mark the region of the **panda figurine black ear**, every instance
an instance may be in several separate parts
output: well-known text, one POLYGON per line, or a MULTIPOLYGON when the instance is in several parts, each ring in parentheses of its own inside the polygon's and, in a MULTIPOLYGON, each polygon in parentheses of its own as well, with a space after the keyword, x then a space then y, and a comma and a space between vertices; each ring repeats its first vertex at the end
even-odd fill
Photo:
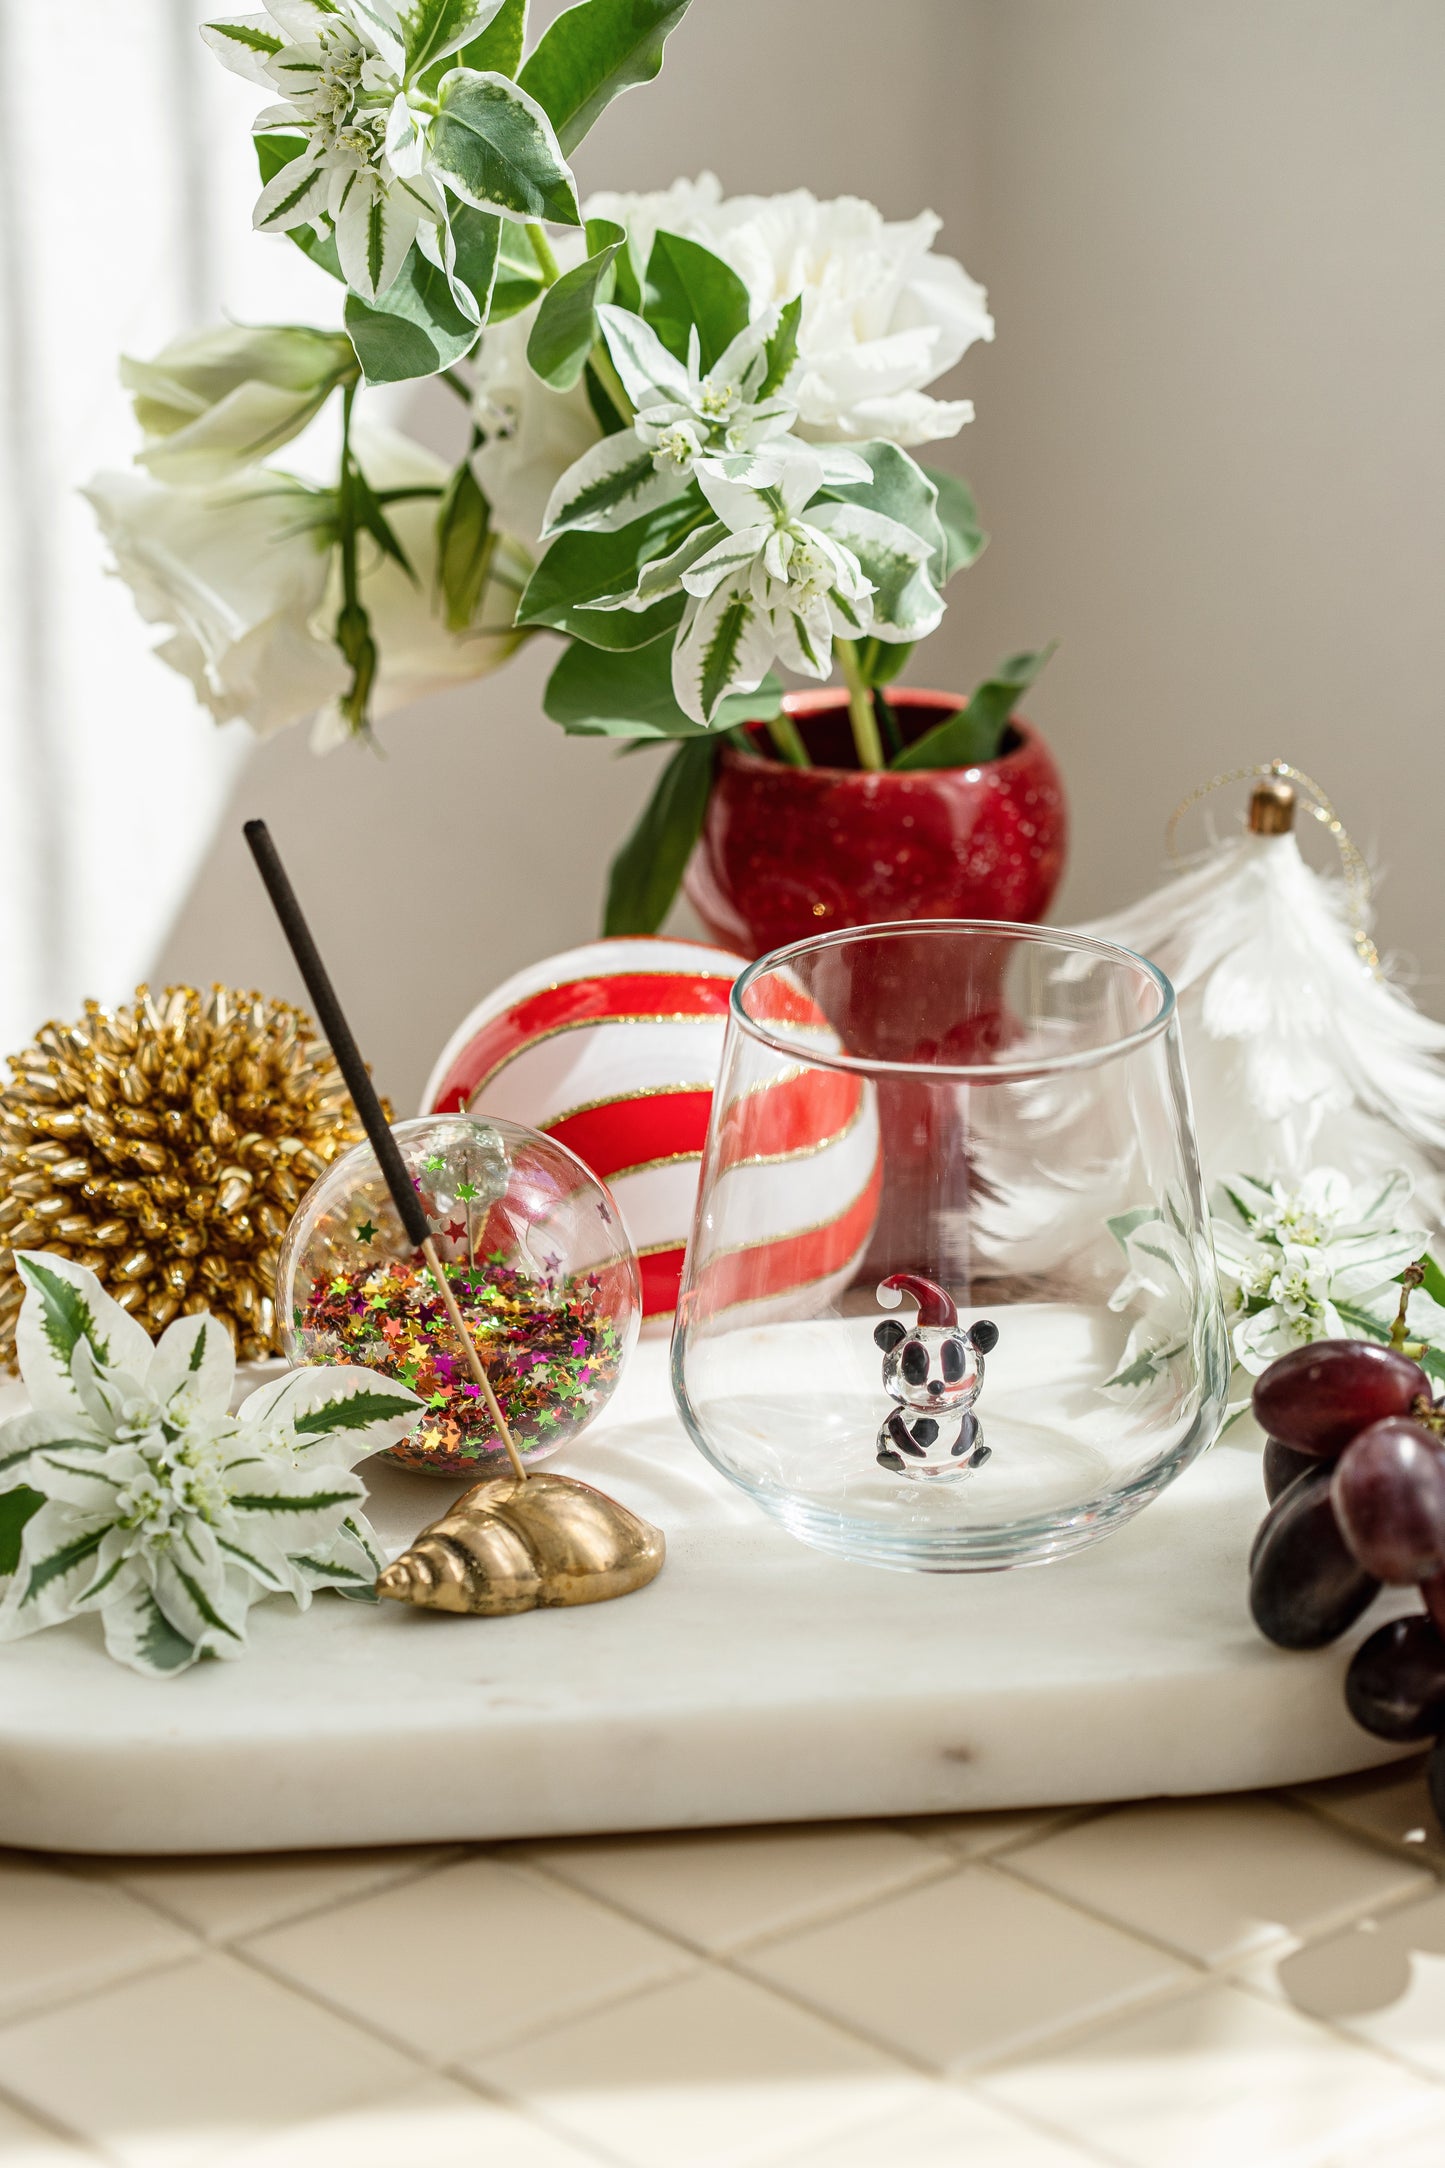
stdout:
POLYGON ((967 1335, 974 1349, 981 1355, 988 1355, 997 1345, 999 1334, 996 1324, 988 1320, 979 1320, 970 1327, 967 1335))
POLYGON ((876 1345, 886 1353, 891 1351, 907 1337, 907 1330, 900 1320, 894 1318, 881 1320, 875 1327, 873 1335, 876 1345))

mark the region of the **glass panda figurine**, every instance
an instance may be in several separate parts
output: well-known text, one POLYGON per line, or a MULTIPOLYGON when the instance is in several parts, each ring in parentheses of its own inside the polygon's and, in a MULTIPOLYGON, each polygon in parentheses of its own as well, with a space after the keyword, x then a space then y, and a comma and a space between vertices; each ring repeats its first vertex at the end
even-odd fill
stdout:
POLYGON ((984 1357, 997 1345, 998 1329, 992 1322, 981 1319, 970 1327, 960 1327, 955 1303, 945 1290, 918 1275, 898 1272, 880 1282, 876 1298, 887 1307, 895 1307, 904 1292, 918 1303, 917 1321, 911 1328, 894 1318, 881 1320, 874 1329, 874 1341, 883 1352, 882 1382, 896 1404, 877 1433, 877 1460, 888 1471, 914 1479, 956 1478, 976 1473, 991 1455, 972 1407, 983 1387, 984 1357))

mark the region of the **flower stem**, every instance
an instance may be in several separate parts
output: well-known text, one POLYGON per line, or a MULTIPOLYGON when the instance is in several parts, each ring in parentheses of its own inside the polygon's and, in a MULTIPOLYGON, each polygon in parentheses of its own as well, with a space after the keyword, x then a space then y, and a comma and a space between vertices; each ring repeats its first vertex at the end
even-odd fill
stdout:
POLYGON ((448 368, 439 372, 440 379, 464 405, 471 406, 473 391, 455 368, 448 368))
POLYGON ((1410 1296, 1414 1289, 1421 1285, 1425 1276, 1424 1265, 1422 1260, 1407 1266, 1401 1276, 1401 1291, 1397 1313, 1390 1332, 1389 1345, 1395 1350, 1405 1350, 1408 1334, 1407 1315, 1410 1296))
POLYGON ((352 672, 351 684, 339 705, 355 736, 369 736, 369 702, 379 660, 368 615, 359 598, 356 508, 354 494, 354 465, 351 447, 351 424, 356 385, 353 381, 344 389, 341 449, 337 501, 343 596, 335 631, 336 644, 352 672))
POLYGON ((561 269, 542 224, 538 221, 529 221, 526 225, 526 231, 546 284, 550 286, 555 283, 561 275, 561 269))
POLYGON ((860 768, 866 771, 881 771, 885 765, 878 725, 870 692, 865 684, 857 644, 840 638, 835 643, 848 689, 851 727, 860 768))
POLYGON ((768 720, 766 728, 780 757, 785 763, 798 768, 810 768, 811 762, 797 725, 793 718, 783 710, 778 715, 768 720))
POLYGON ((588 357, 589 364, 624 426, 632 424, 636 411, 623 386, 603 340, 599 338, 595 343, 588 357))

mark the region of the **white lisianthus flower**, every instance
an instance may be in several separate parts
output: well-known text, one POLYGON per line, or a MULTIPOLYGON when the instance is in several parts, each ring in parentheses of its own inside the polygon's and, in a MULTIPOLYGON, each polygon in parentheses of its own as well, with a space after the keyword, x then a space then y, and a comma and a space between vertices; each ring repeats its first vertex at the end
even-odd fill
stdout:
POLYGON ((287 475, 261 469, 204 489, 177 489, 137 474, 101 473, 85 489, 115 559, 115 570, 131 589, 142 618, 174 628, 155 653, 189 681, 217 723, 242 718, 262 738, 305 718, 344 690, 350 676, 336 647, 315 630, 331 577, 332 546, 321 493, 287 475))
MULTIPOLYGON (((322 749, 341 740, 334 706, 351 679, 333 636, 342 593, 329 494, 275 469, 260 468, 206 489, 176 489, 136 474, 99 474, 85 490, 143 618, 175 628, 156 653, 188 679, 217 722, 242 719, 261 737, 317 715, 322 749)), ((372 712, 389 713, 451 683, 479 678, 506 659, 521 637, 511 626, 516 596, 529 560, 500 535, 475 629, 449 634, 437 610, 436 494, 427 494, 388 505, 387 515, 416 575, 415 580, 363 537, 361 593, 382 656, 372 712)), ((389 431, 358 423, 353 442, 372 490, 419 489, 440 493, 448 470, 428 452, 389 431)))
MULTIPOLYGON (((1211 1228, 1236 1362, 1258 1376, 1278 1355, 1321 1339, 1385 1336, 1396 1313, 1399 1275, 1427 1250, 1427 1231, 1409 1223, 1410 1177, 1400 1170, 1358 1185, 1337 1170, 1319 1167, 1293 1190, 1278 1181, 1265 1185, 1241 1176, 1223 1182, 1211 1228)), ((1410 1330, 1431 1338, 1439 1312, 1422 1290, 1414 1290, 1406 1317, 1410 1330)))
POLYGON ((220 326, 177 339, 148 362, 123 355, 120 365, 121 384, 132 394, 135 416, 147 438, 137 458, 159 481, 205 486, 258 463, 303 430, 338 386, 359 373, 354 350, 348 337, 303 326, 220 326))
MULTIPOLYGON (((515 607, 531 570, 531 556, 507 535, 499 531, 475 624, 462 634, 447 632, 439 610, 436 520, 438 497, 425 495, 388 504, 387 516, 415 574, 415 579, 363 537, 360 598, 369 615, 381 662, 370 709, 377 720, 456 684, 478 680, 505 662, 527 635, 514 626, 515 607)), ((352 438, 362 470, 374 491, 417 488, 438 489, 449 479, 446 466, 414 441, 373 423, 360 422, 352 438)), ((333 701, 317 717, 311 741, 313 750, 324 753, 354 735, 333 701)), ((340 567, 336 563, 318 627, 327 640, 342 601, 340 567)))
POLYGON ((172 1676, 206 1656, 234 1659, 245 1652, 247 1611, 267 1595, 287 1594, 304 1610, 319 1588, 367 1595, 381 1566, 355 1462, 399 1440, 423 1406, 414 1393, 373 1371, 346 1366, 302 1370, 264 1386, 229 1415, 236 1359, 228 1331, 205 1313, 178 1318, 155 1345, 88 1270, 60 1257, 20 1252, 15 1263, 27 1287, 15 1343, 32 1410, 0 1425, 0 1490, 18 1506, 19 1554, 14 1570, 0 1581, 0 1641, 15 1639, 89 1613, 101 1616, 108 1654, 143 1675, 172 1676))
POLYGON ((724 197, 715 176, 708 173, 651 195, 597 194, 586 205, 587 216, 609 218, 628 227, 638 259, 645 262, 657 230, 669 231, 705 245, 737 271, 748 290, 753 317, 802 294, 798 371, 787 387, 799 410, 798 433, 821 442, 885 438, 906 447, 952 436, 973 416, 972 402, 934 400, 923 388, 956 364, 973 344, 994 337, 985 292, 954 259, 931 252, 941 221, 930 211, 906 222, 887 222, 873 205, 851 196, 822 202, 803 189, 774 197, 724 197))

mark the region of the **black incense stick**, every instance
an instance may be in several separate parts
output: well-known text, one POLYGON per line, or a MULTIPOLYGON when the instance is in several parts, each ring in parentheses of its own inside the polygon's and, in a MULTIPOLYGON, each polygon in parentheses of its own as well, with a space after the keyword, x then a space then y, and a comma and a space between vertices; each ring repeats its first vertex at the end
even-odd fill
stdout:
POLYGON ((428 1220, 308 925, 264 819, 247 820, 243 831, 291 948, 317 1015, 372 1147, 409 1239, 421 1249, 432 1236, 428 1220))
POLYGON ((526 1479, 526 1471, 486 1371, 439 1258, 428 1219, 291 884, 264 819, 246 821, 244 832, 326 1037, 373 1150, 409 1240, 422 1252, 437 1284, 440 1297, 518 1479, 526 1479))

